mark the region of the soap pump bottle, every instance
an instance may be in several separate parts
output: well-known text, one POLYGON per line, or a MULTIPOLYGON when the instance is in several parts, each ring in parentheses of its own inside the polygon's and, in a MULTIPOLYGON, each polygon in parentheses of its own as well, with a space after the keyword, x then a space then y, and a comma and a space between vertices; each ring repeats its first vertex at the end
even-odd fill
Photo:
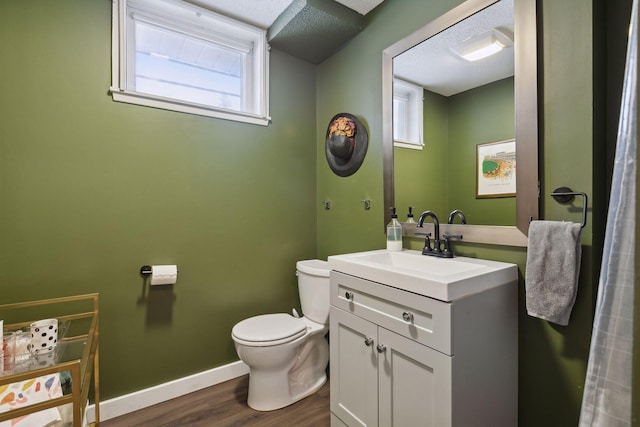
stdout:
POLYGON ((391 220, 387 226, 387 242, 386 246, 387 250, 392 251, 402 251, 402 226, 398 221, 395 207, 390 208, 392 211, 391 220))
POLYGON ((408 211, 406 223, 410 223, 412 224, 417 222, 414 220, 414 216, 413 211, 412 213, 413 208, 411 205, 409 208, 408 206, 408 211))

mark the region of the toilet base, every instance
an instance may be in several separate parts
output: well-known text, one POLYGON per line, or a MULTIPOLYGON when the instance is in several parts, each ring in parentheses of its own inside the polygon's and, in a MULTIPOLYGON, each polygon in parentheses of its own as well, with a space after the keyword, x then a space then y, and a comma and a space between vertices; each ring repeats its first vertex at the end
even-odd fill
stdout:
POLYGON ((248 396, 247 401, 248 406, 257 411, 270 411, 283 408, 299 401, 317 392, 327 381, 326 373, 323 377, 317 379, 316 383, 310 386, 305 387, 305 391, 292 397, 290 396, 276 396, 271 393, 268 397, 264 396, 262 392, 266 388, 253 387, 253 393, 251 385, 256 383, 254 378, 250 379, 248 396))
MULTIPOLYGON (((314 393, 326 383, 327 379, 326 369, 328 364, 329 352, 328 342, 324 336, 326 329, 322 328, 289 345, 277 346, 281 349, 272 348, 266 353, 256 349, 241 348, 240 353, 248 357, 247 350, 258 350, 251 355, 258 357, 261 362, 268 362, 263 364, 249 363, 250 369, 249 386, 247 402, 248 406, 259 411, 269 411, 279 409, 290 405, 314 393), (270 361, 269 355, 273 357, 270 361)), ((257 361, 255 357, 251 361, 257 361)))

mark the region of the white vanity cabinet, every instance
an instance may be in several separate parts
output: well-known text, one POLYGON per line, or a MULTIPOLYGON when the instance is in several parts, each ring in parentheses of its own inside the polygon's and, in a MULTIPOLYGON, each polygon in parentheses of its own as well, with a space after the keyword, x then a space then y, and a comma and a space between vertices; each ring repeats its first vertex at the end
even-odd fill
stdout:
POLYGON ((332 270, 331 277, 330 349, 332 427, 347 426, 413 427, 422 426, 496 426, 505 427, 517 425, 517 285, 512 281, 451 301, 447 302, 332 270))

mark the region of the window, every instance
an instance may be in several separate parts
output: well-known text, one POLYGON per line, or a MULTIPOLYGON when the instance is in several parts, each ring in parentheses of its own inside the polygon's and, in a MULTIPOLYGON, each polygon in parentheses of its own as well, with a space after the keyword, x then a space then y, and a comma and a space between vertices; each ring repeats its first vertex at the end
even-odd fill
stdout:
POLYGON ((213 12, 179 0, 113 0, 113 61, 111 94, 116 101, 264 125, 269 124, 268 103, 268 50, 265 31, 217 14, 213 12))
POLYGON ((398 147, 417 149, 422 149, 423 145, 423 88, 408 82, 394 78, 393 91, 393 131, 394 145, 398 147))

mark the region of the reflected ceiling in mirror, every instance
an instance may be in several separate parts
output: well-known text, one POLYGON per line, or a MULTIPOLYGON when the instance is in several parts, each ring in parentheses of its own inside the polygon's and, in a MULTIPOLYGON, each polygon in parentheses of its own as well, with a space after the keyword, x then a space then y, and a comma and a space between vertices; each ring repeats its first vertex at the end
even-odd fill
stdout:
POLYGON ((393 58, 393 69, 394 77, 416 84, 432 92, 445 96, 451 96, 514 75, 513 35, 514 31, 513 12, 513 0, 502 0, 461 21, 393 58), (497 42, 502 49, 494 54, 479 60, 471 61, 460 56, 460 50, 466 46, 484 44, 485 40, 497 42))

